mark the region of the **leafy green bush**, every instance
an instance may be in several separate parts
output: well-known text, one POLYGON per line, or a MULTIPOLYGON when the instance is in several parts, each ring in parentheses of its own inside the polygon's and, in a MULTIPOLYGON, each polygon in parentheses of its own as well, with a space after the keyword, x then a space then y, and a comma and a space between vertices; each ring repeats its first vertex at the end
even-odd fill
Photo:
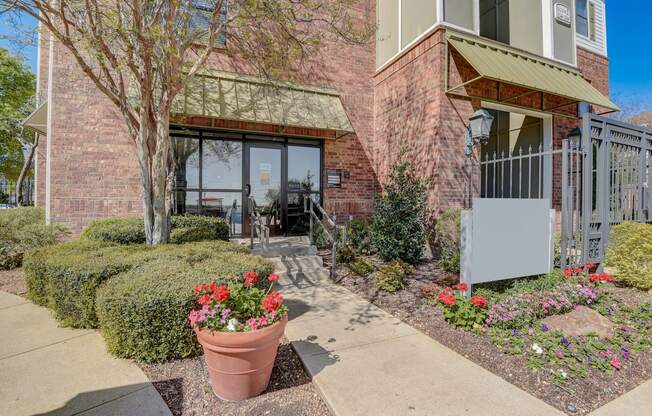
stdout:
POLYGON ((370 273, 374 270, 373 266, 366 260, 364 258, 360 258, 355 261, 349 264, 349 268, 353 273, 357 275, 362 276, 366 275, 370 273))
POLYGON ((324 231, 320 225, 316 224, 313 227, 311 238, 314 245, 318 248, 322 248, 330 246, 330 243, 324 231))
POLYGON ((128 218, 110 218, 94 220, 84 229, 80 237, 81 240, 104 241, 123 245, 134 244, 142 244, 146 242, 143 219, 140 217, 130 217, 128 218))
POLYGON ((442 213, 437 219, 433 231, 433 244, 439 266, 446 271, 452 273, 460 273, 460 245, 461 209, 457 208, 449 208, 442 213))
POLYGON ((373 243, 380 257, 385 261, 400 260, 413 264, 418 263, 422 257, 425 240, 425 228, 426 188, 424 182, 417 177, 410 162, 406 161, 402 153, 399 160, 391 169, 388 181, 385 185, 383 194, 376 208, 371 225, 373 243))
POLYGON ((365 254, 370 254, 373 250, 373 246, 371 241, 370 224, 369 220, 365 218, 360 219, 354 219, 349 222, 346 227, 346 231, 348 239, 348 243, 358 252, 365 254))
MULTIPOLYGON (((171 217, 170 243, 178 244, 196 241, 215 240, 228 240, 229 234, 229 226, 223 218, 194 215, 180 215, 171 217)), ((124 245, 145 243, 146 239, 144 229, 143 219, 139 217, 129 217, 127 218, 112 218, 95 220, 83 231, 80 238, 84 240, 105 241, 124 245)))
POLYGON ((67 235, 67 230, 62 225, 56 224, 46 225, 44 209, 32 207, 22 207, 0 210, 0 270, 19 267, 22 263, 24 253, 29 250, 50 245, 59 241, 67 235))
POLYGON ((155 260, 165 259, 171 264, 183 264, 188 266, 208 260, 216 253, 226 252, 236 254, 248 252, 246 248, 231 243, 219 241, 176 245, 163 245, 152 247, 141 245, 115 245, 104 242, 90 241, 74 241, 31 252, 26 256, 25 277, 29 298, 38 304, 52 307, 57 319, 67 326, 86 328, 95 328, 98 324, 95 305, 96 291, 102 283, 120 273, 146 264, 155 260))
POLYGON ((346 264, 353 262, 356 258, 355 253, 351 247, 347 245, 336 248, 338 249, 337 250, 337 254, 336 259, 338 263, 348 263, 346 264))
POLYGON ((191 263, 165 258, 160 258, 122 274, 110 280, 99 289, 97 297, 97 309, 101 330, 110 351, 117 356, 151 362, 190 356, 200 350, 188 322, 188 313, 195 305, 196 296, 191 289, 195 283, 213 281, 221 282, 234 278, 241 278, 246 271, 255 270, 261 275, 260 282, 266 282, 265 277, 273 271, 273 265, 264 259, 240 252, 227 252, 223 251, 203 260, 191 263))
POLYGON ((403 281, 406 276, 413 271, 413 267, 399 260, 395 260, 381 267, 376 276, 377 285, 380 289, 390 293, 393 293, 403 288, 403 281))
POLYGON ((652 289, 652 224, 648 224, 632 222, 625 222, 611 228, 610 238, 607 253, 605 264, 616 269, 616 275, 618 282, 644 290, 648 290, 652 289))

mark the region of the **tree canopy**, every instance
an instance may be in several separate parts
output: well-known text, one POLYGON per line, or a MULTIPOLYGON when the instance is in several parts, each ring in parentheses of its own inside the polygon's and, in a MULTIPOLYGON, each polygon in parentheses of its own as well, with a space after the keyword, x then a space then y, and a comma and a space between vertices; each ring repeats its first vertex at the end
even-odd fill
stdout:
POLYGON ((5 49, 0 48, 0 174, 6 178, 15 181, 19 175, 23 162, 23 155, 20 144, 15 138, 20 121, 29 114, 32 109, 33 98, 35 91, 35 77, 30 68, 24 64, 21 58, 13 55, 5 49))

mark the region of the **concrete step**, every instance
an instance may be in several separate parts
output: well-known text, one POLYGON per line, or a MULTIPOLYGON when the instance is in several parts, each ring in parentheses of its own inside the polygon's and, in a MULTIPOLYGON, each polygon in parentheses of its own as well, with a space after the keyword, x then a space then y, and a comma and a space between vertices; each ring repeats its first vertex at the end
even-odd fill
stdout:
POLYGON ((323 267, 323 261, 320 256, 312 255, 306 256, 300 255, 298 256, 282 256, 269 258, 275 265, 277 272, 288 271, 297 271, 319 269, 323 267))
POLYGON ((316 246, 306 245, 294 245, 290 246, 270 244, 267 248, 262 248, 257 243, 251 253, 253 254, 268 258, 295 256, 315 256, 317 252, 316 246))

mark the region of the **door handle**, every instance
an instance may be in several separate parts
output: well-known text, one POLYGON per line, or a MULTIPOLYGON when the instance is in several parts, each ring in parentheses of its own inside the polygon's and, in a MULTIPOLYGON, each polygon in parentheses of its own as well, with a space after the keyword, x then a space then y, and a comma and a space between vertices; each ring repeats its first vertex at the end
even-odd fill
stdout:
POLYGON ((245 187, 246 191, 246 195, 248 198, 251 194, 251 186, 250 184, 246 184, 245 187))

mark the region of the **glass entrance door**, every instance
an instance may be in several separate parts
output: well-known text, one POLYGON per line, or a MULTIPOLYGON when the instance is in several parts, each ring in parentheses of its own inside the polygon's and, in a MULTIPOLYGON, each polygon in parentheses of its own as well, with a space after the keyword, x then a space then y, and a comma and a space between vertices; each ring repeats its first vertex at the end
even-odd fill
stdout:
MULTIPOLYGON (((262 218, 263 222, 270 229, 270 236, 284 235, 286 225, 284 204, 285 186, 283 178, 287 177, 283 169, 284 148, 282 144, 250 142, 247 146, 248 166, 245 170, 246 176, 246 188, 251 199, 247 199, 247 213, 253 207, 262 218)), ((248 235, 250 231, 249 216, 247 215, 245 221, 246 225, 245 231, 248 235)))

